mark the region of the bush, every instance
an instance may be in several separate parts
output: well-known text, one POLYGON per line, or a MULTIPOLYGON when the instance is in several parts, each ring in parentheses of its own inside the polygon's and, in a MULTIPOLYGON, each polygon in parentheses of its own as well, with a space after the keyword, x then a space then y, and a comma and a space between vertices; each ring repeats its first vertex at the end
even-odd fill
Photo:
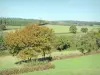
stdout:
POLYGON ((73 53, 69 54, 60 56, 55 56, 54 55, 53 60, 57 60, 64 59, 77 57, 82 56, 82 54, 80 53, 73 53))
POLYGON ((6 30, 6 26, 4 25, 0 25, 0 30, 6 30))
POLYGON ((56 38, 57 39, 56 43, 55 48, 60 51, 64 50, 70 47, 69 41, 68 43, 66 36, 65 38, 65 36, 61 36, 56 38))
POLYGON ((19 74, 29 72, 40 71, 50 69, 54 69, 55 67, 55 65, 50 63, 47 63, 49 64, 35 66, 27 66, 26 68, 26 66, 22 68, 13 68, 2 70, 0 70, 0 75, 11 75, 14 74, 12 75, 19 74))
POLYGON ((48 63, 48 61, 41 61, 35 60, 37 61, 32 61, 28 63, 24 63, 24 66, 28 67, 31 66, 29 67, 39 65, 44 65, 48 63))
POLYGON ((3 36, 0 36, 0 51, 5 50, 6 50, 5 44, 4 43, 3 36))
POLYGON ((88 28, 81 28, 81 32, 85 33, 88 32, 88 28))
POLYGON ((35 65, 40 64, 44 64, 48 62, 52 61, 52 57, 47 57, 43 58, 35 58, 28 60, 22 60, 15 63, 16 64, 23 64, 21 63, 26 64, 34 64, 35 65))

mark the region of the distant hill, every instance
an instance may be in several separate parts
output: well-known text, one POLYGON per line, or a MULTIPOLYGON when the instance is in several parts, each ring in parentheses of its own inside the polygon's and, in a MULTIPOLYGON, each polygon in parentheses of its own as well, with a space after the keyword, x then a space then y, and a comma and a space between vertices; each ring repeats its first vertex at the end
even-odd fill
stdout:
POLYGON ((21 26, 33 23, 34 24, 47 25, 45 24, 58 25, 68 25, 66 26, 72 25, 76 25, 80 26, 87 25, 91 26, 96 25, 100 25, 100 22, 95 22, 81 21, 73 21, 71 20, 67 21, 69 20, 64 21, 66 20, 62 21, 64 20, 60 21, 50 21, 44 20, 34 19, 30 19, 16 18, 2 18, 1 16, 0 21, 0 25, 10 25, 15 26, 19 26, 23 25, 21 26))
POLYGON ((100 25, 100 22, 94 22, 82 21, 73 21, 69 20, 71 21, 50 21, 49 24, 58 25, 67 25, 67 26, 71 25, 75 25, 82 26, 87 25, 91 26, 96 25, 100 25))
POLYGON ((0 25, 6 25, 19 26, 21 25, 22 26, 29 24, 37 24, 44 25, 48 23, 48 22, 44 20, 34 19, 29 19, 17 18, 0 18, 0 25))

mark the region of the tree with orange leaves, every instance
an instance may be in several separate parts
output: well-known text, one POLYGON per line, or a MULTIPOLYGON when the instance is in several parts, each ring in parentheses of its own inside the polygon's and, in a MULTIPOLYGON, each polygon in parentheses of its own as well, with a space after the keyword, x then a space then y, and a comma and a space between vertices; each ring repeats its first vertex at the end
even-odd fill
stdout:
POLYGON ((11 54, 13 54, 13 56, 15 55, 19 55, 17 56, 23 59, 25 59, 32 58, 34 56, 38 56, 38 54, 42 54, 45 58, 45 54, 50 53, 51 53, 50 51, 52 47, 52 43, 54 39, 54 32, 53 30, 48 28, 49 27, 44 26, 34 25, 30 24, 32 25, 29 25, 22 29, 18 30, 14 31, 16 32, 11 32, 6 35, 4 41, 11 54))

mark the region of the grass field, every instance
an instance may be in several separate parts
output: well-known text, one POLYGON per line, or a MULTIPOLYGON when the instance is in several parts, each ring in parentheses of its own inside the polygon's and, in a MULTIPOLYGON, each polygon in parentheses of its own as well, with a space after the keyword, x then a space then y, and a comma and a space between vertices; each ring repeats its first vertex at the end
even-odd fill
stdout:
MULTIPOLYGON (((55 25, 46 25, 49 27, 53 29, 54 29, 55 33, 68 33, 69 31, 69 27, 71 26, 67 26, 55 25)), ((79 33, 82 27, 87 27, 89 31, 97 28, 100 28, 100 26, 77 26, 77 32, 79 33)))
POLYGON ((54 63, 56 67, 55 68, 55 69, 48 70, 44 71, 40 71, 27 73, 21 74, 19 75, 100 75, 100 54, 96 54, 92 55, 84 56, 78 58, 74 58, 61 60, 58 60, 51 62, 54 63))
POLYGON ((9 32, 17 30, 15 29, 20 29, 26 26, 7 26, 7 28, 8 30, 3 31, 5 32, 9 32))
MULTIPOLYGON (((84 56, 77 58, 66 59, 53 61, 52 63, 55 64, 55 69, 48 70, 44 71, 40 71, 27 73, 21 74, 19 75, 100 75, 100 54, 96 54, 92 55, 84 56)), ((47 27, 52 28, 58 36, 59 35, 82 35, 85 33, 80 32, 80 30, 83 26, 77 26, 78 30, 79 31, 75 34, 69 33, 69 27, 71 26, 67 26, 53 25, 47 25, 47 27)), ((7 56, 3 56, 5 57, 0 57, 0 70, 5 69, 16 67, 20 68, 22 66, 18 65, 13 64, 17 61, 19 60, 15 58, 17 57, 7 56)), ((70 48, 70 52, 69 50, 67 50, 60 52, 56 51, 58 52, 54 52, 50 55, 54 56, 58 56, 71 54, 76 53, 80 53, 79 51, 75 51, 75 47, 73 52, 70 48)), ((4 33, 10 32, 12 31, 16 31, 14 30, 22 28, 25 26, 8 26, 7 28, 10 30, 5 30, 4 33)), ((98 28, 100 27, 98 26, 84 26, 85 27, 86 27, 90 30, 88 31, 95 30, 98 28)))
MULTIPOLYGON (((40 71, 25 73, 19 75, 62 75, 60 74, 65 75, 100 75, 100 54, 92 54, 94 55, 83 56, 75 58, 65 59, 60 60, 56 60, 50 63, 56 64, 55 65, 55 69, 51 69, 43 71, 40 71)), ((14 67, 19 67, 19 68, 22 67, 17 65, 17 66, 14 64, 17 60, 15 57, 10 56, 6 56, 4 57, 0 57, 0 69, 6 69, 14 67)), ((64 54, 68 54, 71 52, 62 52, 61 55, 62 53, 64 54)), ((52 55, 60 55, 60 53, 57 53, 57 52, 52 55)), ((76 52, 77 54, 77 51, 76 52)))
POLYGON ((15 67, 19 67, 20 66, 13 64, 18 60, 14 57, 10 56, 3 56, 5 57, 0 57, 0 69, 6 69, 15 67))
MULTIPOLYGON (((19 60, 17 58, 10 55, 11 56, 1 56, 0 59, 0 69, 6 69, 14 67, 19 67, 19 66, 14 64, 14 63, 19 60)), ((74 53, 81 53, 78 51, 64 51, 60 52, 54 52, 50 55, 55 56, 66 55, 74 53)), ((41 57, 40 55, 39 57, 41 57)))
MULTIPOLYGON (((58 33, 70 35, 72 33, 69 33, 69 27, 71 26, 67 26, 55 25, 44 25, 46 26, 53 29, 55 32, 56 33, 58 33)), ((94 29, 95 31, 96 28, 100 28, 100 26, 77 26, 77 30, 78 34, 81 34, 80 31, 82 27, 87 27, 89 31, 94 29)), ((22 28, 25 26, 6 26, 8 27, 6 28, 10 30, 6 30, 4 32, 16 31, 14 30, 22 28)))

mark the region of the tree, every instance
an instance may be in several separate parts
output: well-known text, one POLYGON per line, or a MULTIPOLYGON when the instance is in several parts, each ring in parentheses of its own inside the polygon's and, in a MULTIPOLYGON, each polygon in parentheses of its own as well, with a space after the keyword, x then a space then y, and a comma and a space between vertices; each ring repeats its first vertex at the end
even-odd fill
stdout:
POLYGON ((26 48, 20 51, 17 56, 18 58, 27 59, 29 60, 33 57, 37 58, 36 57, 38 56, 35 50, 34 51, 31 47, 29 48, 30 47, 26 48))
POLYGON ((59 36, 61 37, 56 37, 57 41, 56 40, 56 45, 55 46, 57 50, 61 51, 66 49, 70 47, 70 44, 68 42, 66 37, 64 36, 59 36))
POLYGON ((88 32, 88 28, 81 28, 81 32, 85 33, 88 32))
POLYGON ((77 31, 77 29, 75 25, 71 25, 69 29, 70 32, 75 34, 77 31))
POLYGON ((36 54, 39 55, 37 54, 42 54, 44 57, 45 59, 45 54, 51 53, 50 52, 50 51, 52 47, 52 43, 54 39, 54 34, 53 30, 48 28, 48 27, 36 25, 29 25, 24 28, 19 30, 14 31, 16 32, 12 32, 8 33, 5 37, 5 40, 4 41, 7 46, 7 47, 10 51, 11 54, 15 55, 19 55, 20 58, 24 58, 24 57, 26 58, 30 57, 30 58, 36 54), (32 51, 33 50, 35 51, 32 51), (25 52, 27 53, 24 53, 25 52), (22 56, 23 54, 23 57, 22 56))
POLYGON ((99 28, 97 33, 95 34, 96 38, 96 43, 99 48, 100 48, 100 28, 99 28))
POLYGON ((0 25, 0 30, 6 30, 6 26, 4 25, 0 25))
POLYGON ((95 33, 94 32, 90 32, 88 33, 85 35, 84 35, 79 39, 78 50, 84 54, 87 53, 91 52, 93 50, 98 50, 98 47, 96 41, 95 33))

